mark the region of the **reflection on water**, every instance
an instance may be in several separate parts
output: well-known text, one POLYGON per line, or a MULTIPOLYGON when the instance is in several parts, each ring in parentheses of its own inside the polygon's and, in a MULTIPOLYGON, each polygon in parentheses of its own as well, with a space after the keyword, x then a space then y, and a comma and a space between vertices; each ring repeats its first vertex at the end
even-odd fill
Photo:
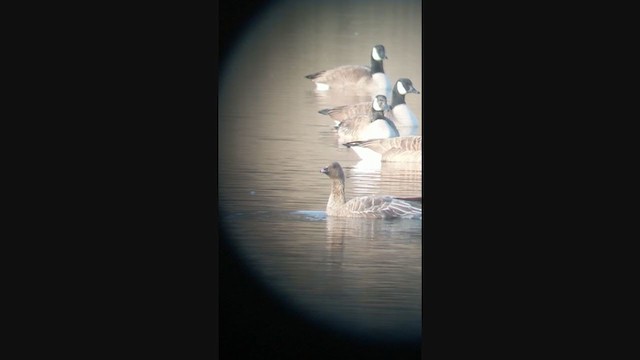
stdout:
MULTIPOLYGON (((365 93, 318 91, 304 75, 344 64, 368 64, 371 45, 384 44, 389 58, 383 66, 393 82, 400 77, 408 77, 421 92, 421 14, 419 1, 329 1, 320 2, 287 2, 285 6, 273 5, 236 49, 220 79, 218 173, 221 223, 233 237, 234 244, 256 275, 266 282, 287 303, 304 313, 311 319, 334 330, 382 339, 419 339, 421 323, 421 220, 346 219, 327 217, 324 212, 330 191, 330 180, 318 171, 333 161, 339 161, 346 172, 346 198, 370 194, 413 197, 422 195, 422 164, 362 163, 353 150, 339 146, 332 119, 318 113, 320 109, 371 100, 371 96, 365 93)), ((406 101, 418 118, 422 118, 421 94, 406 96, 406 101)))
MULTIPOLYGON (((348 195, 350 189, 353 196, 380 195, 386 195, 390 194, 401 197, 414 197, 422 195, 422 178, 421 163, 385 163, 364 161, 360 160, 353 167, 345 167, 345 173, 347 177, 345 187, 348 195)), ((349 195, 347 199, 352 198, 349 195)))
POLYGON ((261 275, 284 300, 298 305, 306 315, 320 325, 362 336, 368 336, 383 340, 418 339, 421 326, 421 222, 413 220, 394 220, 327 217, 323 211, 302 211, 292 212, 263 211, 226 216, 224 220, 241 239, 254 238, 254 241, 245 241, 243 249, 248 259, 261 270, 261 275))

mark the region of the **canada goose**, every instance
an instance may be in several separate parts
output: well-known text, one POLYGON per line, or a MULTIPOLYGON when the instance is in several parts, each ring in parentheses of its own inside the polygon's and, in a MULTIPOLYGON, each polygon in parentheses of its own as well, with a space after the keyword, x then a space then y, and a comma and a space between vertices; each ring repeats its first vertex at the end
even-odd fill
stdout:
POLYGON ((387 104, 385 95, 377 95, 370 105, 371 111, 371 115, 359 115, 339 123, 338 128, 338 134, 341 142, 386 138, 399 136, 398 130, 391 120, 384 116, 384 110, 387 104))
POLYGON ((393 116, 393 120, 397 127, 403 127, 418 128, 418 121, 415 115, 408 106, 405 101, 405 94, 410 93, 421 94, 413 85, 410 79, 406 78, 400 78, 395 82, 392 92, 391 112, 393 116))
MULTIPOLYGON (((385 108, 385 116, 392 120, 397 127, 401 128, 406 127, 417 128, 418 124, 416 117, 405 102, 405 95, 408 93, 420 94, 420 92, 415 88, 410 80, 406 78, 400 78, 394 85, 392 93, 392 103, 390 107, 385 108)), ((323 109, 317 112, 321 114, 330 116, 337 124, 348 119, 356 117, 362 114, 372 114, 372 109, 369 102, 362 102, 354 104, 338 106, 338 107, 323 109)))
POLYGON ((345 177, 344 172, 341 166, 338 162, 334 162, 328 166, 321 169, 320 172, 327 175, 332 181, 331 192, 327 204, 326 211, 328 216, 372 218, 407 218, 422 219, 422 197, 408 198, 401 198, 390 196, 378 196, 374 195, 357 197, 346 201, 345 196, 345 177))
MULTIPOLYGON (((375 118, 376 112, 382 111, 385 118, 390 112, 390 106, 388 105, 386 96, 382 95, 377 95, 373 97, 372 101, 363 102, 352 105, 346 105, 339 107, 344 109, 344 111, 340 117, 340 120, 334 118, 336 125, 335 127, 337 130, 342 123, 347 126, 350 124, 354 123, 355 119, 360 118, 366 119, 367 116, 375 118)), ((319 113, 326 114, 322 109, 319 113)), ((324 109, 330 111, 334 109, 324 109)))
POLYGON ((383 91, 385 94, 391 86, 388 78, 384 72, 383 65, 383 59, 387 59, 384 46, 382 45, 376 45, 372 48, 371 55, 371 66, 357 65, 345 65, 304 76, 312 80, 316 85, 317 90, 339 89, 350 88, 359 88, 374 91, 383 91))
POLYGON ((422 162, 422 136, 405 136, 403 137, 397 137, 382 139, 378 139, 363 141, 356 141, 345 143, 344 145, 353 149, 361 159, 366 160, 386 162, 422 162))
MULTIPOLYGON (((317 112, 324 115, 329 115, 334 121, 336 130, 341 122, 363 115, 371 115, 373 111, 372 109, 371 102, 366 101, 354 104, 338 106, 338 107, 323 109, 317 112)), ((391 109, 386 100, 386 96, 385 95, 384 110, 384 115, 393 121, 392 116, 391 109)))

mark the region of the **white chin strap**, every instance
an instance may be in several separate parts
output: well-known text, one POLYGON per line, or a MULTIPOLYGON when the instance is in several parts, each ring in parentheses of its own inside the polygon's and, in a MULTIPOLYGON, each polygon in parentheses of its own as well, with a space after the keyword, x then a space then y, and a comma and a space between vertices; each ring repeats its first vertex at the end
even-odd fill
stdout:
POLYGON ((374 98, 373 105, 374 110, 379 111, 384 110, 380 108, 379 107, 378 101, 379 100, 375 99, 374 98))
POLYGON ((382 57, 380 57, 378 53, 377 48, 374 47, 372 51, 372 56, 376 61, 380 61, 383 60, 382 57))

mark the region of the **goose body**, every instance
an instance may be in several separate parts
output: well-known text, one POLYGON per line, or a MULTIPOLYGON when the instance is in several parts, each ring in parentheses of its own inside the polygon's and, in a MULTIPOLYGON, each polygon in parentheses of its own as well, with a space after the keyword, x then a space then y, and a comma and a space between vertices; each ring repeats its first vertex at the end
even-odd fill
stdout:
POLYGON ((317 90, 341 89, 350 88, 362 89, 386 94, 391 86, 388 78, 384 72, 383 61, 386 57, 384 45, 376 45, 372 48, 371 57, 371 66, 359 65, 345 65, 307 75, 305 77, 311 80, 315 83, 317 90))
POLYGON ((404 162, 417 163, 422 162, 422 136, 403 136, 384 139, 378 139, 363 141, 357 141, 345 143, 344 145, 354 150, 361 159, 370 161, 391 162, 404 162))
POLYGON ((338 134, 341 142, 386 138, 395 137, 399 136, 398 130, 391 120, 384 116, 384 110, 386 107, 386 97, 383 95, 377 95, 370 105, 371 111, 370 115, 363 114, 343 121, 338 124, 338 134))
MULTIPOLYGON (((371 102, 361 102, 356 104, 344 105, 332 108, 323 109, 318 111, 320 114, 327 115, 334 120, 337 129, 341 122, 358 117, 358 116, 365 115, 371 116, 373 113, 371 102)), ((385 100, 384 111, 384 116, 389 118, 393 121, 390 107, 385 100)))
POLYGON ((328 216, 370 218, 382 218, 386 219, 401 218, 405 218, 422 219, 422 197, 408 198, 402 198, 391 196, 365 196, 353 198, 348 201, 345 198, 345 178, 343 170, 338 162, 333 162, 332 164, 321 169, 320 172, 325 174, 332 180, 331 191, 327 204, 326 211, 328 216))

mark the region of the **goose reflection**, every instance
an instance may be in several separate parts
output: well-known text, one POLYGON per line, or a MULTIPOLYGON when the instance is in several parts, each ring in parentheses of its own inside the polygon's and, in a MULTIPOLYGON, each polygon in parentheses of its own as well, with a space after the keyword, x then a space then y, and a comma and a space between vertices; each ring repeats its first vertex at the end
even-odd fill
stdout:
POLYGON ((381 241, 388 245, 407 244, 413 242, 421 241, 421 235, 422 222, 408 219, 397 219, 393 220, 360 218, 340 217, 327 216, 327 229, 326 238, 327 250, 333 253, 342 255, 345 249, 349 248, 352 255, 357 254, 361 256, 365 256, 371 248, 378 246, 381 241))
POLYGON ((388 181, 402 183, 406 184, 411 183, 417 183, 421 186, 422 178, 422 165, 421 161, 416 163, 381 163, 380 172, 384 181, 388 181))
POLYGON ((381 168, 380 164, 360 162, 351 167, 345 167, 348 173, 347 178, 349 179, 350 185, 349 189, 353 192, 353 197, 380 194, 380 188, 382 180, 381 173, 381 168))
POLYGON ((375 226, 376 222, 368 219, 344 217, 328 216, 327 219, 327 241, 328 249, 334 250, 337 249, 343 250, 345 245, 351 238, 353 241, 372 240, 375 234, 375 226))
POLYGON ((409 197, 422 196, 422 168, 421 163, 382 163, 380 170, 380 191, 386 193, 392 193, 398 196, 405 196, 409 197))
POLYGON ((345 168, 349 174, 349 180, 352 184, 351 188, 355 196, 359 196, 377 194, 393 194, 399 196, 421 196, 422 192, 422 163, 384 163, 373 161, 361 160, 352 167, 345 168))
POLYGON ((343 223, 348 218, 332 217, 327 217, 326 221, 326 247, 328 259, 326 263, 339 268, 343 266, 344 255, 345 241, 349 234, 348 231, 348 227, 343 223))

